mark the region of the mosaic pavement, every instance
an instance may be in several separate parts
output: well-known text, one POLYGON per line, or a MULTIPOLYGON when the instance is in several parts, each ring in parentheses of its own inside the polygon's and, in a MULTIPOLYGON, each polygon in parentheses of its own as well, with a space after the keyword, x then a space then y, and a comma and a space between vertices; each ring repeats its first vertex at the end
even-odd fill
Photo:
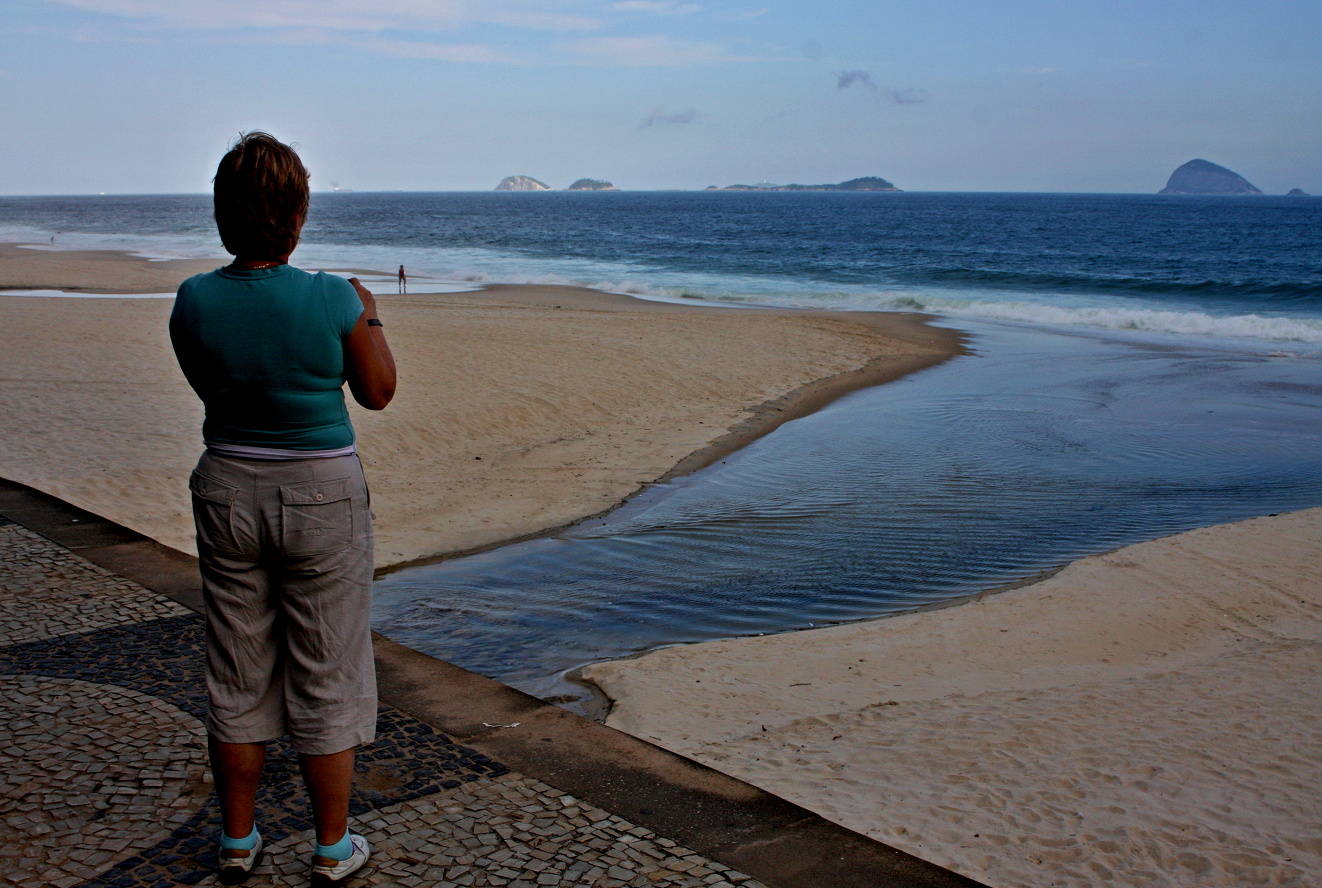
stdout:
MULTIPOLYGON (((101 569, 26 529, 0 518, 0 885, 65 888, 212 884, 219 818, 206 767, 201 618, 181 606, 101 569)), ((644 829, 519 774, 399 711, 382 705, 376 742, 360 749, 350 821, 374 843, 373 861, 352 886, 538 886, 762 888, 761 884, 644 829)), ((281 741, 272 744, 258 799, 259 819, 269 850, 248 885, 306 885, 311 824, 293 752, 281 741)))

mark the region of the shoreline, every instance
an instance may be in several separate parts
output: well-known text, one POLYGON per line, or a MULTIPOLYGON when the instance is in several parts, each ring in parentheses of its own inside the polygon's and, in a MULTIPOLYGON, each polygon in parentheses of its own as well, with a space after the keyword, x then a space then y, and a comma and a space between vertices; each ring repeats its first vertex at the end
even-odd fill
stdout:
POLYGON ((847 826, 992 885, 1035 886, 1048 871, 1057 885, 1144 884, 1161 871, 1176 885, 1235 886, 1302 874, 1322 866, 1322 843, 1310 841, 1303 826, 1322 791, 1322 724, 1311 703, 1322 690, 1322 506, 1197 529, 1079 559, 1046 576, 886 617, 794 632, 673 646, 583 668, 581 676, 615 702, 607 724, 760 786, 847 826))
MULTIPOLYGON (((444 562, 556 534, 584 523, 604 518, 652 487, 699 471, 776 430, 786 423, 808 416, 853 392, 891 382, 967 353, 965 334, 956 329, 932 327, 928 322, 937 319, 934 315, 916 312, 855 312, 848 318, 883 335, 939 351, 900 359, 879 355, 862 367, 810 381, 789 392, 743 409, 748 415, 714 439, 678 460, 670 469, 650 480, 645 480, 620 499, 597 512, 518 536, 377 568, 376 579, 409 568, 444 562)), ((478 285, 473 292, 511 298, 525 305, 556 303, 556 308, 579 300, 616 302, 621 310, 634 311, 653 305, 703 312, 713 308, 743 312, 767 312, 784 315, 831 318, 831 312, 742 305, 736 308, 664 302, 577 286, 517 284, 478 285), (538 298, 533 291, 545 291, 551 298, 538 298)))
MULTIPOLYGON (((1075 562, 1068 562, 1057 567, 1044 570, 1011 582, 986 589, 874 617, 852 620, 815 627, 805 627, 764 635, 746 635, 701 642, 681 642, 641 651, 622 657, 592 662, 570 670, 563 676, 589 696, 587 700, 577 702, 589 719, 608 726, 617 702, 604 688, 585 673, 597 665, 624 664, 640 660, 660 651, 737 641, 750 638, 775 637, 793 637, 800 633, 858 626, 964 606, 989 597, 1031 587, 1048 580, 1065 570, 1075 562)), ((1100 555, 1108 555, 1127 547, 1119 547, 1100 555)))
MULTIPOLYGON (((1155 873, 1187 877, 1174 883, 1228 888, 1322 868, 1322 844, 1299 831, 1322 792, 1322 720, 1314 712, 1322 674, 1322 508, 1198 529, 1077 560, 1049 574, 882 618, 781 634, 669 647, 582 668, 580 676, 616 701, 607 723, 764 788, 860 832, 1004 888, 1041 884, 1046 871, 1061 885, 1150 882, 1155 873)), ((926 326, 921 316, 748 310, 722 312, 570 287, 493 285, 471 293, 382 296, 383 316, 415 372, 402 410, 386 416, 354 412, 392 558, 446 539, 452 546, 440 556, 398 557, 381 572, 543 535, 613 509, 649 485, 696 468, 842 395, 959 354, 960 333, 926 326)), ((0 473, 42 472, 50 486, 19 480, 136 529, 144 521, 180 540, 182 477, 196 451, 199 410, 160 334, 168 300, 0 298, 7 382, 0 404, 17 431, 0 439, 0 473)), ((102 274, 116 263, 133 275, 183 274, 185 267, 121 256, 83 264, 81 273, 102 274)))
MULTIPOLYGON (((889 381, 963 353, 961 333, 925 325, 930 316, 905 313, 841 313, 675 304, 568 286, 494 284, 469 292, 377 296, 404 369, 402 396, 383 415, 350 408, 372 484, 378 515, 378 574, 542 536, 609 512, 649 486, 699 469, 792 419, 806 415, 852 391, 889 381)), ((175 366, 164 323, 171 301, 105 297, 174 290, 184 277, 219 266, 223 259, 150 260, 121 251, 37 250, 0 243, 0 289, 52 289, 95 294, 97 305, 70 297, 14 296, 0 299, 0 312, 7 314, 6 371, 16 381, 4 401, 18 432, 0 445, 0 472, 116 521, 181 551, 193 551, 184 480, 201 446, 197 432, 202 410, 175 366)))
POLYGON ((173 293, 184 279, 194 274, 210 271, 225 263, 224 259, 185 259, 153 260, 138 256, 127 250, 69 250, 24 242, 0 242, 0 290, 58 290, 72 294, 85 293, 101 296, 132 295, 149 292, 173 293))

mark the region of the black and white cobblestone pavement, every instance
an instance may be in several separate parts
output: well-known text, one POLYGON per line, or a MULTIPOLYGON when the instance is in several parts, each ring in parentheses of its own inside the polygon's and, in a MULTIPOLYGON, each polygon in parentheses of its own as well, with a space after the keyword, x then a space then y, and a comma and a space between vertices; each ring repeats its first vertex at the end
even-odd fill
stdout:
MULTIPOLYGON (((704 888, 981 888, 976 882, 846 829, 764 790, 379 636, 373 636, 381 698, 377 740, 359 752, 350 823, 374 843, 373 859, 349 887, 546 886, 704 888)), ((102 887, 212 884, 219 822, 205 755, 201 604, 196 560, 39 491, 0 477, 0 886, 102 887)), ((268 852, 247 885, 307 885, 312 826, 293 754, 282 742, 272 743, 257 803, 268 852)))
MULTIPOLYGON (((219 819, 206 766, 200 617, 177 603, 102 569, 15 523, 0 525, 0 877, 2 885, 105 888, 211 883, 219 819)), ((373 861, 353 885, 446 886, 761 886, 758 882, 608 812, 518 773, 389 706, 380 707, 377 742, 360 750, 351 821, 375 846, 373 861)), ((259 795, 259 820, 269 848, 250 885, 306 885, 311 824, 294 757, 283 743, 274 743, 259 795)))

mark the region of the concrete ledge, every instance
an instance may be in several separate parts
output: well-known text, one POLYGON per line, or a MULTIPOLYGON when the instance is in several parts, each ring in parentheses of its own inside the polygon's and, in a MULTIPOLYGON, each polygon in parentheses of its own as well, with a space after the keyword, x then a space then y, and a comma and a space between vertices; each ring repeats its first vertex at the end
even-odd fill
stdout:
POLYGON ((39 491, 4 479, 0 479, 0 514, 74 552, 94 564, 177 601, 200 613, 202 608, 196 558, 167 547, 140 534, 39 491))
MULTIPOLYGON (((504 685, 373 634, 381 700, 515 770, 644 827, 775 888, 978 888, 979 883, 849 830, 763 790, 629 735, 585 719, 504 685)), ((0 513, 105 569, 196 610, 202 609, 196 559, 31 488, 0 478, 0 513)))
POLYGON ((970 888, 981 884, 830 822, 812 812, 744 782, 629 735, 591 721, 496 682, 415 651, 379 636, 375 636, 379 685, 383 699, 416 718, 511 767, 778 888, 970 888))

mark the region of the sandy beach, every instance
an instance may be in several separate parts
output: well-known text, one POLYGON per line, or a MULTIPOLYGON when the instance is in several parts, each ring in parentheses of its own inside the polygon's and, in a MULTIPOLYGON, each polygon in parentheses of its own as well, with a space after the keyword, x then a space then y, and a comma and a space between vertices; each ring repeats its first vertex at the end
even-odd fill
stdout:
MULTIPOLYGON (((938 363, 959 350, 957 333, 926 327, 919 316, 895 314, 832 315, 671 305, 566 286, 492 286, 470 293, 380 297, 379 304, 400 368, 400 390, 389 410, 375 414, 350 405, 373 494, 379 567, 472 550, 546 531, 610 509, 649 482, 696 467, 848 391, 938 363)), ((166 326, 172 300, 0 296, 0 417, 0 475, 61 497, 182 551, 194 550, 186 479, 200 451, 201 406, 175 365, 166 326)), ((116 252, 34 250, 0 244, 0 289, 69 290, 107 295, 172 292, 186 276, 223 264, 214 260, 152 261, 116 252)))
MULTIPOLYGON (((826 629, 671 648, 585 670, 614 702, 610 724, 766 788, 863 833, 996 886, 1173 885, 1179 886, 1306 885, 1322 867, 1322 845, 1311 826, 1322 817, 1322 684, 1322 508, 1185 533, 1076 562, 1041 582, 934 610, 826 629)), ((489 286, 475 292, 380 298, 381 312, 402 370, 399 396, 385 413, 353 412, 378 514, 378 564, 384 567, 496 545, 600 514, 654 480, 693 469, 848 391, 938 363, 959 350, 959 336, 904 314, 822 314, 670 305, 568 286, 489 286)), ((171 300, 112 298, 116 294, 163 293, 217 261, 153 262, 119 253, 38 251, 0 244, 0 289, 71 289, 108 298, 0 296, 0 474, 63 498, 186 552, 193 548, 185 480, 200 450, 201 407, 176 367, 165 328, 171 300)))
POLYGON ((1186 886, 1311 885, 1322 868, 1322 716, 1322 508, 1188 532, 1080 560, 1041 582, 945 608, 817 630, 674 647, 584 670, 616 703, 607 723, 761 786, 861 832, 1000 888, 1020 886, 1161 885, 1186 886))

